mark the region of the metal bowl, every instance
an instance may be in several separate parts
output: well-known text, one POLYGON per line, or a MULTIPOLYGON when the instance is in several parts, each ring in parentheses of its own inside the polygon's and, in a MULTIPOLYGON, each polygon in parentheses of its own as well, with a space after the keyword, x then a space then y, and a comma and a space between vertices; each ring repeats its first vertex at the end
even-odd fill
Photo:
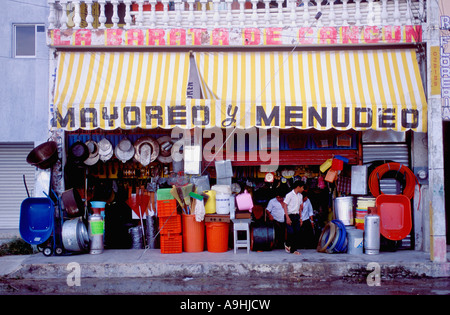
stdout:
POLYGON ((58 159, 57 144, 55 141, 49 141, 39 145, 32 150, 28 155, 26 159, 27 163, 28 163, 41 169, 47 169, 53 166, 54 162, 55 164, 58 159))

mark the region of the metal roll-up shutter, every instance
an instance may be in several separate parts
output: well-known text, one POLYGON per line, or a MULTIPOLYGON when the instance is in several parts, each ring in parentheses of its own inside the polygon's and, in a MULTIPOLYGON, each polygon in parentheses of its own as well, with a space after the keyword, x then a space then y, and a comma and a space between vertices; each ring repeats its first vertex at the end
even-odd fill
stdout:
POLYGON ((19 229, 20 208, 22 201, 28 197, 23 180, 23 175, 25 175, 30 196, 32 196, 35 178, 35 168, 26 162, 26 158, 29 153, 34 147, 33 143, 0 143, 0 229, 19 229))
POLYGON ((407 143, 402 143, 388 144, 384 143, 382 144, 363 144, 363 163, 368 164, 371 162, 379 160, 389 160, 400 163, 409 167, 409 149, 407 143))

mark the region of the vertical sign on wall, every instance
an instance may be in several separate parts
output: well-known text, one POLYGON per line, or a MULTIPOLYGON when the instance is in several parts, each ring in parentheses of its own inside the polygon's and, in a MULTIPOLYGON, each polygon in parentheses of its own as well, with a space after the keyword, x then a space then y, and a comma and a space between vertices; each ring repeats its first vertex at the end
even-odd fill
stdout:
POLYGON ((431 74, 431 79, 430 77, 431 85, 431 95, 440 95, 441 93, 441 85, 440 64, 440 47, 438 46, 433 46, 430 48, 431 54, 430 60, 431 74))
POLYGON ((440 21, 440 72, 441 89, 442 109, 442 116, 443 120, 450 120, 450 1, 439 1, 440 10, 441 14, 440 21))

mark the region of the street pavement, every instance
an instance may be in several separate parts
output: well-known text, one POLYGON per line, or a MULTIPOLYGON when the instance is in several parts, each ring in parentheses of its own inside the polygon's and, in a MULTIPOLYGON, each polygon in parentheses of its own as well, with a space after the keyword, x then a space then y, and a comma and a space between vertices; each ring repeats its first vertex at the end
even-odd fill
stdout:
MULTIPOLYGON (((327 279, 299 278, 273 279, 261 278, 255 275, 251 277, 206 277, 202 276, 179 278, 175 277, 161 278, 83 278, 76 284, 72 278, 64 279, 47 279, 43 280, 29 279, 0 279, 0 295, 71 295, 75 294, 92 295, 154 295, 165 296, 172 295, 186 296, 192 301, 202 300, 204 296, 232 295, 241 297, 245 295, 244 299, 256 299, 267 296, 318 295, 437 295, 450 295, 450 278, 407 278, 381 279, 377 284, 361 278, 331 278, 327 279)), ((157 297, 154 302, 162 302, 157 297)), ((180 303, 184 301, 180 299, 180 303)))

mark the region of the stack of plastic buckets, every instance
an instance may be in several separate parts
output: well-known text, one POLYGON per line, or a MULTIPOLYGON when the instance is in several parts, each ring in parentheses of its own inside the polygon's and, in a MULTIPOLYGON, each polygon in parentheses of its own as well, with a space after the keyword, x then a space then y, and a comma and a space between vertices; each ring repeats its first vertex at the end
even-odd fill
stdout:
POLYGON ((365 217, 368 213, 368 208, 371 207, 375 207, 375 203, 376 199, 373 197, 358 197, 357 200, 355 223, 356 228, 359 229, 364 230, 364 219, 365 217))
MULTIPOLYGON (((229 227, 231 223, 227 222, 213 222, 205 222, 206 230, 206 236, 207 250, 214 253, 225 252, 228 250, 229 227)), ((229 188, 224 185, 215 185, 212 190, 206 191, 205 192, 209 197, 207 202, 205 204, 205 214, 228 214, 230 210, 229 201, 231 190, 224 190, 222 189, 229 188), (217 206, 217 197, 219 197, 219 209, 217 206)))
POLYGON ((157 212, 159 221, 160 237, 160 249, 162 254, 177 253, 182 253, 182 235, 181 218, 177 211, 177 206, 176 201, 170 193, 170 189, 168 188, 157 190, 157 212))

